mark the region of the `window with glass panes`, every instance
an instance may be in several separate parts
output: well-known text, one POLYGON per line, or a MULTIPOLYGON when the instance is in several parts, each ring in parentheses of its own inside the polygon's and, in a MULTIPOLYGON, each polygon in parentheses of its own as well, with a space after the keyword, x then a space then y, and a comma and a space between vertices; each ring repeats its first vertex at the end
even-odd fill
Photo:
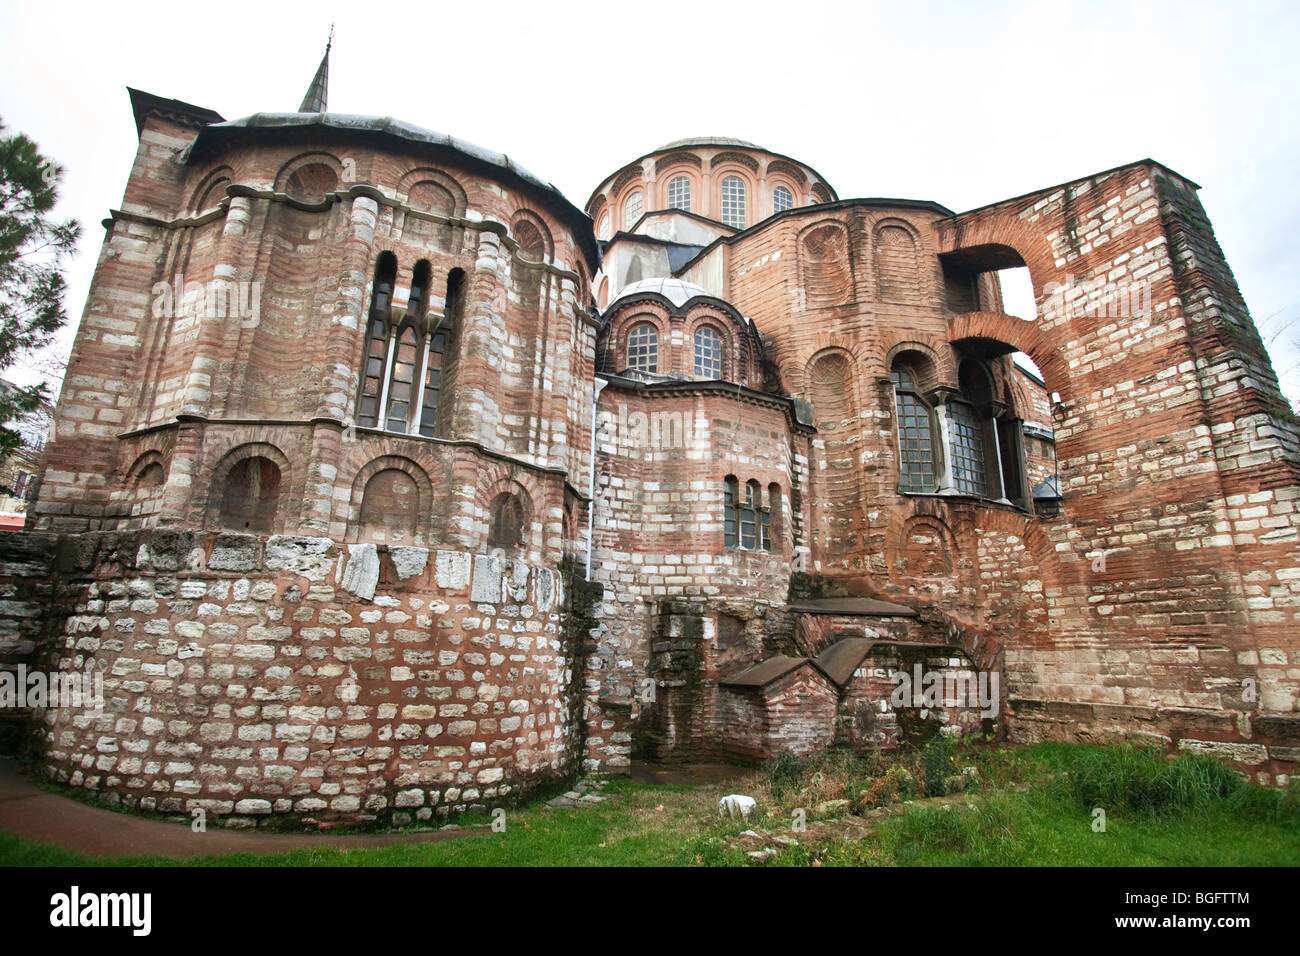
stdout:
POLYGON ((986 467, 984 453, 983 430, 973 408, 964 402, 952 402, 947 405, 951 426, 952 469, 955 488, 962 493, 982 496, 987 493, 986 467))
POLYGON ((773 209, 774 213, 782 212, 793 208, 793 195, 789 189, 783 186, 777 186, 773 193, 773 209))
POLYGON ((746 226, 746 184, 740 177, 730 176, 724 179, 721 185, 721 209, 722 221, 726 224, 735 228, 742 229, 746 226))
POLYGON ((638 191, 630 195, 625 203, 624 212, 624 229, 629 230, 641 217, 643 209, 643 198, 642 193, 638 191))
POLYGON ((900 490, 914 492, 931 492, 936 490, 936 462, 934 429, 931 411, 916 392, 914 376, 909 370, 899 368, 892 372, 896 401, 899 450, 900 490))
POLYGON ((429 342, 420 421, 419 432, 423 437, 434 437, 437 402, 441 379, 442 365, 446 335, 440 327, 433 335, 429 342))
POLYGON ((658 350, 657 331, 653 325, 642 323, 633 328, 629 336, 627 364, 628 368, 651 373, 657 373, 657 354, 658 350))
POLYGON ((694 337, 694 373, 696 378, 711 379, 722 379, 722 341, 718 331, 708 326, 703 326, 696 331, 694 337))
POLYGON ((738 481, 733 477, 728 477, 724 484, 724 544, 726 548, 735 548, 738 544, 738 516, 737 503, 738 481))
POLYGON ((399 330, 393 356, 392 369, 390 374, 386 428, 391 431, 407 431, 414 385, 418 341, 414 325, 407 321, 399 330))
POLYGON ((758 503, 756 493, 756 482, 750 482, 745 486, 743 499, 739 508, 740 544, 741 549, 755 549, 757 541, 757 519, 758 503))
POLYGON ((686 176, 679 176, 672 179, 668 185, 668 206, 672 209, 678 209, 689 212, 691 208, 691 182, 686 176))

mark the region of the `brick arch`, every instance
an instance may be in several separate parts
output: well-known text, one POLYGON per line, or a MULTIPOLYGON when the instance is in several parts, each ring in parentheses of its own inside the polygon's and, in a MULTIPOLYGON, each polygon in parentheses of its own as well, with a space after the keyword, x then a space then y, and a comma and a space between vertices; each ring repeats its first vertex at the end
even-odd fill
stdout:
POLYGON ((475 517, 476 531, 474 537, 486 545, 492 517, 491 511, 493 504, 502 493, 518 495, 524 511, 524 529, 521 550, 530 551, 537 549, 541 536, 544 513, 545 493, 534 476, 521 469, 498 464, 480 467, 475 495, 475 517))
POLYGON ((838 219, 822 219, 810 224, 800 232, 797 241, 800 287, 804 290, 805 308, 810 309, 845 304, 854 299, 855 275, 851 238, 847 226, 838 219))
POLYGON ((517 243, 516 256, 527 262, 550 261, 554 255, 554 241, 550 229, 542 217, 530 210, 521 208, 511 216, 510 236, 517 243))
POLYGON ((923 265, 924 244, 916 227, 906 220, 896 217, 888 217, 875 222, 871 232, 873 274, 875 286, 874 295, 878 301, 894 304, 913 305, 925 301, 931 292, 923 265), (891 230, 906 234, 906 245, 887 242, 882 237, 891 230))
POLYGON ((927 342, 916 339, 906 339, 898 338, 888 348, 885 354, 881 376, 889 374, 892 370, 895 360, 901 355, 908 352, 914 352, 922 355, 928 364, 923 380, 917 384, 923 391, 928 392, 941 385, 956 387, 957 375, 952 349, 947 347, 948 343, 938 340, 927 342))
POLYGON ((293 470, 290 460, 277 446, 267 442, 248 442, 234 447, 221 456, 209 472, 210 478, 201 510, 205 525, 212 526, 218 521, 224 500, 224 492, 229 476, 236 466, 249 459, 258 457, 268 459, 279 471, 279 481, 276 506, 271 522, 271 532, 280 533, 286 525, 285 517, 297 496, 293 470))
POLYGON ((835 350, 841 351, 850 357, 855 370, 855 379, 861 376, 879 360, 873 356, 871 343, 865 342, 857 337, 829 331, 819 331, 796 355, 780 359, 780 366, 783 381, 791 395, 806 395, 808 388, 807 370, 813 360, 823 352, 835 350))
POLYGON ((453 208, 447 214, 458 217, 463 216, 468 204, 465 189, 457 178, 439 169, 432 167, 418 167, 405 173, 398 182, 396 191, 399 196, 407 197, 412 189, 425 182, 430 182, 447 191, 453 199, 453 208))
POLYGON ((948 323, 950 341, 955 344, 970 339, 993 340, 1027 353, 1042 372, 1049 391, 1056 391, 1067 397, 1072 395, 1071 377, 1067 363, 1058 350, 1049 343, 1040 326, 1035 322, 1025 320, 1000 312, 975 312, 952 316, 948 323))
POLYGON ((223 165, 213 170, 203 177, 195 187, 185 208, 192 214, 205 212, 226 198, 225 187, 233 182, 235 173, 231 166, 223 165))
POLYGON ((891 538, 895 553, 890 563, 891 570, 900 562, 904 563, 903 574, 929 577, 949 577, 958 575, 958 560, 960 551, 956 537, 946 523, 941 518, 931 515, 913 514, 902 520, 897 536, 891 538), (912 538, 921 533, 928 533, 938 540, 938 545, 933 554, 927 555, 912 546, 912 538))
POLYGON ((612 202, 614 198, 619 198, 625 187, 634 180, 644 179, 645 170, 640 162, 631 164, 620 171, 608 190, 612 202))
POLYGON ((413 543, 420 544, 422 538, 427 539, 430 532, 430 518, 433 499, 433 484, 424 468, 406 456, 389 454, 373 458, 358 470, 352 484, 349 507, 347 541, 359 541, 372 536, 362 524, 366 493, 371 481, 384 471, 396 471, 404 473, 414 481, 416 489, 416 501, 414 511, 414 521, 410 529, 411 541, 392 541, 401 544, 413 543))
POLYGON ((144 471, 152 465, 156 464, 160 466, 166 471, 167 461, 162 451, 154 449, 149 449, 138 455, 127 469, 123 475, 122 484, 129 488, 134 488, 144 471))
POLYGON ((797 184, 806 186, 809 181, 807 174, 795 164, 783 159, 773 159, 768 162, 765 173, 769 176, 779 174, 784 174, 789 177, 797 184))
POLYGON ((747 153, 732 150, 718 153, 710 160, 710 169, 714 170, 732 164, 742 166, 756 176, 759 172, 760 166, 759 161, 747 153))
POLYGON ((284 164, 275 177, 275 192, 286 194, 297 201, 314 205, 326 201, 330 193, 337 189, 342 180, 343 170, 343 163, 331 153, 320 151, 312 151, 298 155, 284 164), (314 192, 309 195, 295 195, 293 181, 298 173, 314 166, 327 167, 333 174, 332 184, 323 181, 319 183, 314 182, 306 184, 314 189, 319 188, 323 195, 317 199, 314 192))

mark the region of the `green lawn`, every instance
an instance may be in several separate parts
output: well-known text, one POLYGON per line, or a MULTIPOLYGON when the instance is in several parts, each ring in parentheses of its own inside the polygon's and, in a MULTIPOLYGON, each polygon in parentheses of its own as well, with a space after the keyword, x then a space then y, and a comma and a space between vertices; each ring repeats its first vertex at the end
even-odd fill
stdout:
POLYGON ((1210 759, 1185 755, 1173 760, 1130 748, 1041 745, 1016 751, 944 745, 885 758, 833 754, 803 761, 784 759, 727 787, 663 787, 616 780, 605 789, 606 802, 587 808, 547 808, 540 803, 508 812, 504 833, 476 829, 456 840, 351 850, 321 847, 267 855, 236 855, 179 861, 157 858, 95 860, 0 833, 0 865, 494 866, 755 865, 748 853, 770 847, 769 865, 913 865, 1220 866, 1300 864, 1300 786, 1284 791, 1255 788, 1210 759), (718 796, 733 791, 749 793, 759 799, 759 815, 746 823, 718 818, 718 796), (1105 832, 1095 830, 1095 809, 1105 810, 1105 832), (791 829, 803 817, 807 829, 791 829))

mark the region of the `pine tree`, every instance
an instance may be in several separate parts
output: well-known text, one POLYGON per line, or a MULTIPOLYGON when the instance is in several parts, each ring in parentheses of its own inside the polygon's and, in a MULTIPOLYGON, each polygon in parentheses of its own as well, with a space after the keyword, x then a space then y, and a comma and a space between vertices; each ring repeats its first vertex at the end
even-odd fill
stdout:
MULTIPOLYGON (((0 120, 0 374, 22 358, 48 344, 67 319, 64 303, 66 284, 61 271, 65 259, 74 253, 81 226, 73 220, 56 222, 49 216, 55 205, 63 169, 42 155, 34 142, 23 134, 4 135, 6 126, 0 120)), ((51 397, 44 381, 28 388, 0 388, 0 461, 23 442, 20 432, 7 426, 18 417, 35 411, 51 397)))

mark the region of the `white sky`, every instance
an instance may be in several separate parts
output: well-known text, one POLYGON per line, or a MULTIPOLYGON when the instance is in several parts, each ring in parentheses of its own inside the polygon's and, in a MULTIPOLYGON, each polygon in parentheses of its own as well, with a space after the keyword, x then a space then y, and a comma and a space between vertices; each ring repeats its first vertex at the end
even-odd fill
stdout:
POLYGON ((1300 72, 1296 65, 1300 5, 1281 2, 828 3, 824 2, 525 2, 398 4, 224 2, 220 4, 0 2, 0 116, 67 168, 60 213, 83 222, 82 250, 71 269, 65 353, 80 315, 103 236, 100 222, 120 201, 137 142, 125 86, 214 109, 227 118, 296 109, 318 64, 331 21, 336 22, 328 101, 332 111, 394 116, 503 152, 563 191, 579 208, 604 176, 662 143, 689 135, 718 134, 744 138, 812 165, 842 196, 930 199, 961 211, 1151 156, 1202 185, 1201 198, 1293 403, 1300 400, 1300 271, 1295 267, 1300 198, 1292 180, 1300 166, 1300 72))

